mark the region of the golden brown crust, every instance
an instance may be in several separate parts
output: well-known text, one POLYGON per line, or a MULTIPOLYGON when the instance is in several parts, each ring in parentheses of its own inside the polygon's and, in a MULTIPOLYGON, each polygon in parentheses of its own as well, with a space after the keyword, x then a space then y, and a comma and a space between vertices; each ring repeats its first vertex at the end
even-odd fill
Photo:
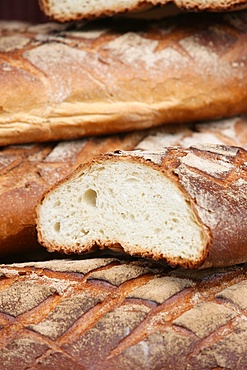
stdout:
MULTIPOLYGON (((150 157, 149 161, 153 162, 154 157, 156 162, 152 164, 166 175, 171 177, 178 185, 178 187, 188 194, 188 199, 195 208, 200 220, 205 227, 209 229, 211 239, 209 245, 205 244, 205 253, 202 257, 203 267, 220 266, 229 266, 247 261, 247 168, 247 151, 239 147, 231 147, 219 145, 198 145, 186 151, 180 148, 168 149, 158 158, 159 154, 150 157)), ((182 266, 193 267, 193 262, 192 265, 189 261, 182 266)), ((172 263, 181 264, 181 261, 167 261, 172 263)), ((119 152, 118 159, 123 155, 119 152)), ((148 155, 145 158, 147 161, 148 155)), ((128 152, 126 158, 128 158, 128 152)))
POLYGON ((176 370, 193 368, 195 370, 226 368, 241 370, 245 369, 247 359, 246 314, 247 302, 246 298, 247 280, 246 265, 222 269, 213 269, 198 271, 173 270, 138 260, 126 262, 113 258, 108 258, 69 261, 64 260, 14 265, 0 265, 0 298, 1 323, 0 334, 0 362, 6 370, 15 369, 18 363, 18 369, 58 369, 62 363, 65 369, 108 369, 112 370, 161 369, 170 368, 176 370))
POLYGON ((239 114, 247 111, 247 73, 246 56, 247 42, 246 29, 247 21, 246 12, 216 15, 189 15, 176 17, 158 22, 125 21, 110 19, 106 21, 77 24, 65 24, 49 23, 42 25, 12 24, 0 23, 0 87, 2 92, 0 98, 0 145, 17 143, 72 139, 89 135, 98 135, 146 128, 168 123, 180 123, 219 118, 239 114))
POLYGON ((193 149, 193 154, 180 164, 177 170, 175 171, 181 184, 194 200, 198 213, 205 225, 209 227, 212 233, 212 243, 210 247, 208 256, 203 267, 214 266, 224 266, 247 261, 247 236, 246 232, 247 190, 247 169, 246 164, 247 152, 241 148, 231 147, 228 148, 224 147, 208 147, 205 154, 205 147, 199 147, 193 149), (198 159, 201 159, 202 163, 198 165, 198 159))

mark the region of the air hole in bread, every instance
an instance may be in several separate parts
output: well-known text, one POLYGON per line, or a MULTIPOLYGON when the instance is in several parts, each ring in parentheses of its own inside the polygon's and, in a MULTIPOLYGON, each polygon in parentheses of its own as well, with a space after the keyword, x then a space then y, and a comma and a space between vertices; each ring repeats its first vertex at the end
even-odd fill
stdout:
POLYGON ((54 225, 54 231, 56 232, 60 232, 61 225, 60 227, 60 222, 56 222, 54 225))
POLYGON ((131 178, 127 178, 125 181, 125 182, 129 182, 129 183, 133 182, 132 183, 140 181, 138 179, 134 177, 130 177, 131 178))
POLYGON ((85 191, 83 198, 85 202, 89 205, 94 206, 92 207, 96 207, 97 193, 92 189, 87 189, 89 190, 85 191))
POLYGON ((82 235, 83 234, 86 235, 90 232, 89 231, 84 229, 83 227, 81 230, 82 235))

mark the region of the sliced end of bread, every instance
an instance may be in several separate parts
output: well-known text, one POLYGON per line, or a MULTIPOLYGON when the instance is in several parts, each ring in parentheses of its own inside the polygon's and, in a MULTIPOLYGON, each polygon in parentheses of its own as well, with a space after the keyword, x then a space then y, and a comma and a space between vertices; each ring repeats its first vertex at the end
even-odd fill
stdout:
MULTIPOLYGON (((202 223, 197 215, 192 202, 175 181, 157 168, 153 162, 137 156, 113 156, 109 155, 80 168, 71 176, 47 193, 38 209, 38 229, 39 241, 51 251, 60 251, 66 253, 83 253, 95 247, 119 249, 133 256, 139 256, 165 260, 172 265, 180 265, 186 267, 196 267, 203 262, 207 254, 210 237, 208 231, 202 223)), ((156 159, 161 158, 158 154, 156 159)))

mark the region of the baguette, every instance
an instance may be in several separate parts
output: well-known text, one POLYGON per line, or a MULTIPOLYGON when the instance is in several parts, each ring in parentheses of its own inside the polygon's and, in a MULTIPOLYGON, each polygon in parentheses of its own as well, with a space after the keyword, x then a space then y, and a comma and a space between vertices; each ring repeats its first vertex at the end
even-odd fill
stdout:
MULTIPOLYGON (((243 0, 233 0, 229 1, 225 0, 209 0, 205 1, 201 0, 196 1, 194 0, 131 0, 100 0, 102 1, 94 0, 87 1, 79 0, 73 0, 72 2, 69 0, 39 0, 40 7, 46 16, 57 21, 62 22, 87 18, 107 16, 117 15, 123 13, 128 15, 129 11, 134 13, 152 11, 156 5, 163 6, 164 10, 160 11, 165 14, 168 5, 173 4, 179 9, 189 11, 187 10, 194 11, 214 11, 212 12, 220 11, 241 10, 247 8, 247 3, 243 0)), ((170 8, 168 8, 169 13, 170 8)))
POLYGON ((139 149, 146 150, 156 150, 165 146, 178 145, 185 147, 202 142, 210 142, 222 144, 245 146, 247 142, 247 117, 236 117, 228 120, 188 125, 183 124, 174 126, 166 125, 160 128, 133 132, 128 134, 91 138, 75 141, 69 141, 46 144, 19 145, 4 147, 0 151, 0 257, 12 261, 17 258, 23 260, 30 258, 30 254, 33 250, 33 258, 37 258, 38 250, 40 255, 46 254, 45 249, 38 244, 36 230, 36 207, 45 192, 67 175, 80 164, 87 162, 99 154, 118 149, 127 150, 139 149))
POLYGON ((244 148, 222 145, 199 144, 187 149, 179 147, 168 147, 156 152, 140 151, 118 151, 99 156, 89 163, 80 166, 69 176, 47 192, 37 208, 37 226, 39 242, 52 252, 75 253, 83 253, 95 248, 119 250, 131 255, 163 260, 174 266, 181 266, 190 268, 218 266, 225 266, 247 262, 247 152, 244 148))
POLYGON ((1 265, 0 296, 1 325, 0 334, 0 368, 6 370, 43 369, 86 370, 151 370, 155 369, 192 370, 224 369, 245 370, 247 359, 247 339, 246 320, 247 294, 246 265, 228 268, 196 271, 164 268, 141 261, 124 261, 113 258, 101 259, 51 261, 12 265, 1 265))
POLYGON ((57 140, 70 140, 92 135, 99 135, 144 129, 168 123, 173 124, 215 119, 247 113, 247 67, 246 63, 247 41, 246 27, 247 23, 246 11, 226 14, 189 14, 155 22, 107 19, 107 21, 70 24, 47 23, 40 25, 35 25, 6 22, 0 23, 0 89, 0 145, 18 144, 57 140))

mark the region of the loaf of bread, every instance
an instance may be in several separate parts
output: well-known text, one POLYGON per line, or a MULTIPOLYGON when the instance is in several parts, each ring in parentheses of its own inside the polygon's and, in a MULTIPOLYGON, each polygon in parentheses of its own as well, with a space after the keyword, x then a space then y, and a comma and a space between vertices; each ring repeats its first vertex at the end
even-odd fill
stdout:
POLYGON ((247 112, 247 63, 246 59, 247 47, 247 13, 243 11, 229 14, 190 14, 153 22, 109 19, 106 21, 70 24, 48 23, 39 25, 5 22, 0 23, 0 107, 0 145, 57 140, 70 140, 90 135, 97 135, 137 130, 169 123, 181 123, 213 119, 232 116, 247 112))
POLYGON ((160 151, 119 151, 102 155, 88 163, 80 166, 70 175, 45 194, 37 210, 37 225, 39 242, 52 252, 83 253, 95 248, 119 250, 131 255, 164 260, 173 266, 177 265, 190 268, 233 265, 239 263, 247 262, 247 152, 244 148, 214 144, 199 144, 188 149, 177 147, 168 147, 160 151))
POLYGON ((247 9, 247 2, 244 0, 233 0, 229 1, 225 0, 209 0, 205 1, 201 0, 172 0, 174 1, 166 0, 100 0, 102 1, 94 0, 87 1, 79 0, 39 0, 40 7, 45 14, 52 19, 62 22, 87 18, 115 15, 132 11, 137 12, 151 10, 155 6, 162 6, 165 8, 172 3, 179 9, 193 11, 204 10, 216 12, 217 11, 221 11, 241 9, 247 9))
POLYGON ((0 265, 0 298, 1 323, 0 332, 0 367, 4 370, 23 369, 42 370, 86 370, 152 370, 157 369, 188 370, 228 369, 245 370, 247 361, 247 337, 246 318, 247 296, 247 265, 212 270, 208 269, 196 271, 164 268, 141 261, 126 261, 105 259, 65 260, 13 265, 0 265))
MULTIPOLYGON (((44 144, 19 145, 4 147, 0 150, 0 258, 14 258, 18 254, 23 261, 23 255, 34 251, 37 256, 38 245, 35 225, 36 207, 45 192, 79 165, 89 161, 94 157, 102 153, 119 149, 126 150, 140 149, 153 150, 171 145, 179 145, 184 147, 201 142, 209 142, 232 145, 247 146, 247 119, 236 117, 228 120, 190 125, 171 126, 167 125, 160 128, 133 132, 128 134, 116 135, 72 141, 44 144)), ((44 248, 40 248, 42 255, 44 248)))

